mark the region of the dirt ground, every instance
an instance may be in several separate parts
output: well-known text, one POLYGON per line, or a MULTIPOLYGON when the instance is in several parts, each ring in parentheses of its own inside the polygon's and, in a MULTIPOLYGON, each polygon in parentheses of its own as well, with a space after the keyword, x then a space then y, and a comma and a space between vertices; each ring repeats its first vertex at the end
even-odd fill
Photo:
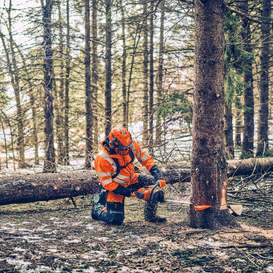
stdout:
POLYGON ((120 226, 109 226, 101 222, 93 220, 90 215, 91 207, 91 196, 76 199, 76 209, 70 200, 63 199, 46 202, 38 202, 27 204, 0 206, 0 272, 119 272, 239 272, 273 272, 273 239, 272 218, 267 221, 266 227, 254 225, 244 214, 236 219, 240 225, 236 228, 227 228, 216 231, 190 228, 186 223, 188 207, 175 204, 161 203, 157 214, 168 217, 167 223, 156 224, 145 222, 143 216, 143 202, 132 198, 126 200, 126 217, 124 223, 120 226), (271 222, 271 229, 268 228, 268 221, 271 222))

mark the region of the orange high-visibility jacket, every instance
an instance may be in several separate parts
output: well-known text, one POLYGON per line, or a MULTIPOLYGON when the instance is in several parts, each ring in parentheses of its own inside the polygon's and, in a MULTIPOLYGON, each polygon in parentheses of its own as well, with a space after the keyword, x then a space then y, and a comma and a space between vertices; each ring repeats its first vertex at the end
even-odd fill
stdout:
MULTIPOLYGON (((134 167, 130 153, 125 156, 122 156, 118 154, 110 154, 104 145, 103 150, 96 156, 95 161, 95 168, 96 172, 99 177, 100 182, 106 190, 113 191, 117 188, 119 184, 125 187, 129 185, 137 182, 136 176, 135 172, 134 167), (118 159, 119 164, 121 168, 119 173, 117 175, 117 165, 113 158, 118 159), (127 166, 124 168, 122 167, 127 166)), ((145 151, 141 150, 140 146, 135 140, 132 147, 132 151, 135 158, 140 162, 142 166, 145 166, 148 171, 155 165, 153 158, 145 151)))

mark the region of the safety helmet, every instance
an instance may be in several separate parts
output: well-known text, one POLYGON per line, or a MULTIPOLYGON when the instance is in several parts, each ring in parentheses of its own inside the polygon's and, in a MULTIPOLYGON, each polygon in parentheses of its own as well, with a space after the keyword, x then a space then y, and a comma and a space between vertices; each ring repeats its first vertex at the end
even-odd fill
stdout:
POLYGON ((126 150, 130 148, 133 144, 133 141, 131 135, 128 130, 121 126, 115 126, 117 127, 113 128, 109 135, 109 147, 112 149, 116 149, 123 151, 121 150, 126 150))

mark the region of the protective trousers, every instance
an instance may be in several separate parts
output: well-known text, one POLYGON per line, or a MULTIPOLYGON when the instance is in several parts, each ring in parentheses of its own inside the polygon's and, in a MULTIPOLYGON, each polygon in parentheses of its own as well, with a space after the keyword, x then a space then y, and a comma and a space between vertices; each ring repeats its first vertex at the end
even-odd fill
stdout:
MULTIPOLYGON (((105 222, 108 224, 112 224, 119 225, 123 223, 124 217, 124 196, 121 200, 120 195, 116 199, 120 201, 115 203, 114 198, 115 194, 106 190, 100 185, 98 194, 94 196, 92 203, 92 211, 91 215, 94 220, 100 220, 105 222), (114 201, 108 201, 112 199, 114 201)), ((156 184, 153 176, 142 174, 138 174, 138 182, 130 185, 128 188, 135 191, 146 186, 152 185, 156 184)), ((144 213, 144 217, 146 221, 156 222, 158 218, 156 215, 157 205, 156 203, 149 203, 145 202, 144 213)))

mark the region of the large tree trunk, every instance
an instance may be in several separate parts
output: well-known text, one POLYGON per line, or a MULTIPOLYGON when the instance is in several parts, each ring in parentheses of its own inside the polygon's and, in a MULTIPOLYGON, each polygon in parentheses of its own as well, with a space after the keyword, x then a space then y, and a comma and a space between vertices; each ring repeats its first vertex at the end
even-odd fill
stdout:
POLYGON ((268 105, 269 73, 269 43, 271 42, 270 35, 271 25, 270 21, 271 9, 271 0, 263 0, 262 3, 263 6, 262 9, 261 39, 262 43, 260 60, 261 62, 261 69, 260 88, 259 86, 260 92, 260 108, 259 112, 258 133, 258 139, 256 156, 262 156, 268 148, 268 105))
POLYGON ((222 0, 209 0, 205 1, 195 1, 195 81, 193 115, 193 136, 191 168, 192 196, 191 200, 193 204, 190 209, 190 223, 192 227, 211 228, 216 228, 219 224, 228 225, 228 212, 226 191, 227 183, 226 164, 224 142, 224 55, 224 9, 222 0), (196 210, 200 206, 211 206, 204 210, 196 210))
POLYGON ((52 51, 51 30, 51 14, 52 10, 53 0, 47 0, 46 4, 43 8, 44 37, 44 45, 43 43, 44 49, 44 101, 45 107, 44 105, 45 131, 45 155, 43 172, 47 173, 51 173, 56 172, 55 159, 54 139, 53 124, 53 97, 52 93, 53 85, 53 70, 52 59, 53 55, 52 51))
MULTIPOLYGON (((84 172, 61 173, 56 173, 29 175, 0 177, 0 205, 19 203, 23 203, 39 201, 44 201, 90 194, 94 194, 98 188, 98 178, 94 171, 86 171, 84 172)), ((228 176, 241 175, 246 175, 259 172, 273 171, 273 158, 252 158, 239 161, 228 161, 228 176)), ((190 162, 186 162, 182 164, 171 164, 160 167, 167 184, 190 182, 190 162)))

